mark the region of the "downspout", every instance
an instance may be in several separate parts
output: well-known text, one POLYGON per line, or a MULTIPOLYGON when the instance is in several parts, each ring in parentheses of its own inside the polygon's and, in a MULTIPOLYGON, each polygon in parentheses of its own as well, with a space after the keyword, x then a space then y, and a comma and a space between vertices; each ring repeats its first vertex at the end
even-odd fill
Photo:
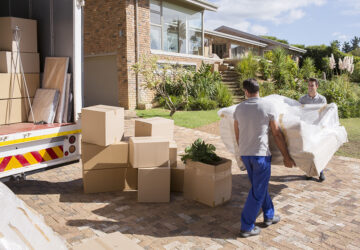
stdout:
MULTIPOLYGON (((135 0, 135 16, 136 14, 135 23, 135 48, 136 52, 135 57, 135 63, 138 63, 139 59, 139 46, 138 21, 138 0, 135 0)), ((137 108, 140 103, 140 96, 139 79, 139 74, 137 71, 136 76, 136 106, 137 108)))

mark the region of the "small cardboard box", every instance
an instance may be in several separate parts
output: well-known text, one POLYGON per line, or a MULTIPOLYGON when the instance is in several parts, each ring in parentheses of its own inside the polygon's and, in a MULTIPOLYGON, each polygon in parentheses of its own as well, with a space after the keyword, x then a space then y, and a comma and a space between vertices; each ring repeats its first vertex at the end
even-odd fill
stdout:
MULTIPOLYGON (((29 110, 30 112, 29 104, 29 100, 26 98, 19 98, 15 99, 8 99, 0 100, 0 125, 7 124, 26 122, 28 118, 29 110)), ((32 102, 32 98, 31 97, 30 102, 32 102)))
POLYGON ((172 168, 176 168, 177 166, 177 145, 175 141, 170 141, 169 148, 169 153, 170 167, 172 168))
POLYGON ((34 97, 36 91, 40 86, 40 76, 38 73, 30 74, 25 74, 25 81, 23 79, 21 74, 0 73, 0 99, 18 98, 27 97, 34 97), (25 86, 25 82, 27 87, 27 92, 25 86))
POLYGON ((128 167, 126 171, 125 188, 125 190, 137 190, 138 188, 138 169, 136 168, 128 167))
POLYGON ((163 165, 169 161, 169 140, 163 138, 151 137, 131 137, 129 140, 129 161, 131 166, 135 168, 151 168, 163 165))
POLYGON ((143 248, 138 245, 133 241, 119 232, 113 232, 115 233, 105 234, 100 236, 93 239, 88 240, 78 245, 73 246, 71 250, 110 250, 108 249, 117 250, 143 250, 143 248))
POLYGON ((103 169, 86 171, 85 169, 83 172, 83 177, 84 193, 98 193, 102 192, 121 191, 125 189, 125 184, 126 172, 127 168, 119 167, 117 163, 113 165, 108 165, 109 169, 103 169))
POLYGON ((82 151, 81 159, 82 157, 83 170, 93 170, 106 169, 113 164, 117 164, 121 167, 128 167, 128 150, 129 146, 127 142, 120 142, 107 146, 101 146, 94 144, 83 142, 81 147, 82 151))
POLYGON ((169 162, 160 167, 148 168, 138 168, 138 202, 170 202, 170 169, 169 162))
POLYGON ((152 118, 135 120, 135 137, 142 137, 149 136, 158 137, 162 137, 166 138, 170 140, 173 140, 174 128, 174 121, 169 119, 158 117, 154 117, 152 118))
POLYGON ((40 69, 39 54, 37 53, 23 53, 4 51, 0 51, 0 73, 21 73, 20 61, 20 57, 21 57, 22 67, 25 74, 30 73, 40 73, 40 69))
POLYGON ((35 20, 21 18, 11 17, 0 17, 0 50, 5 51, 18 51, 18 44, 16 43, 15 34, 14 32, 17 26, 19 29, 20 41, 19 46, 21 52, 29 52, 34 53, 38 52, 37 47, 37 21, 35 20))
POLYGON ((185 167, 183 164, 179 164, 176 168, 171 168, 171 192, 183 192, 184 186, 184 173, 185 167))
POLYGON ((102 146, 108 146, 108 145, 120 142, 123 136, 124 132, 124 108, 104 105, 97 105, 91 107, 83 108, 81 117, 82 131, 82 139, 84 142, 96 144, 102 146))
POLYGON ((184 197, 187 199, 195 200, 209 206, 214 207, 223 203, 231 199, 232 183, 231 165, 232 161, 224 158, 223 160, 216 165, 211 165, 193 161, 189 160, 186 161, 184 176, 184 197))

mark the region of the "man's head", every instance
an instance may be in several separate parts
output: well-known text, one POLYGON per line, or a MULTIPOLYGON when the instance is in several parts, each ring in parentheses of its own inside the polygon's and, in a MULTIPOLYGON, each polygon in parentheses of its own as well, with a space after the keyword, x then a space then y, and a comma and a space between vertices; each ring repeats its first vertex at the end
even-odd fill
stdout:
POLYGON ((256 80, 257 79, 251 78, 250 79, 244 80, 243 83, 243 88, 245 92, 246 97, 251 97, 258 96, 259 92, 259 85, 256 80))
POLYGON ((317 79, 313 78, 309 78, 308 83, 308 92, 309 96, 314 97, 317 93, 317 89, 319 85, 319 83, 317 79))

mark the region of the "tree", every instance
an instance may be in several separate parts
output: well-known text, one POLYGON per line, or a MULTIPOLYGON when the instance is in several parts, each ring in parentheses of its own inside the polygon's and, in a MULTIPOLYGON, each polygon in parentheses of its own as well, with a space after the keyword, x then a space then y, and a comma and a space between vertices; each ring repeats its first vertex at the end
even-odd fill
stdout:
POLYGON ((343 45, 342 50, 344 53, 347 53, 351 51, 352 49, 352 47, 349 42, 345 41, 343 45))
POLYGON ((284 39, 280 39, 276 37, 272 36, 261 36, 261 37, 275 41, 286 44, 289 44, 287 40, 284 39))
POLYGON ((356 36, 355 35, 353 39, 351 39, 351 50, 355 50, 359 48, 360 38, 356 36))
POLYGON ((332 47, 338 49, 336 50, 340 50, 341 44, 339 40, 335 40, 331 42, 330 45, 332 47))

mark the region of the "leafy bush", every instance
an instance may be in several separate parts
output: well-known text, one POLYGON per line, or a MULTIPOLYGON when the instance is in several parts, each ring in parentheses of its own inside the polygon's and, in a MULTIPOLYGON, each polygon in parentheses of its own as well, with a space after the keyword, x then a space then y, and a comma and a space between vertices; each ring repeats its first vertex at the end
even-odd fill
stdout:
POLYGON ((357 62, 354 66, 354 70, 351 76, 351 79, 352 81, 360 83, 360 62, 357 62))
POLYGON ((240 76, 239 79, 240 82, 242 82, 246 79, 251 78, 255 78, 256 76, 256 74, 259 68, 259 64, 251 52, 247 54, 247 56, 240 60, 236 66, 236 70, 240 76))
POLYGON ((303 62, 302 66, 300 70, 300 75, 301 73, 302 78, 307 79, 312 78, 310 77, 315 77, 316 67, 315 69, 314 61, 313 59, 308 57, 303 62))
POLYGON ((222 83, 218 83, 216 86, 216 98, 215 98, 217 102, 219 107, 227 107, 232 105, 233 103, 233 97, 231 93, 227 87, 223 84, 222 83))
POLYGON ((281 48, 276 48, 272 53, 272 65, 273 79, 274 79, 276 83, 278 88, 281 88, 287 85, 289 85, 293 87, 295 86, 295 78, 297 77, 298 71, 298 66, 296 62, 292 60, 285 50, 281 48))
POLYGON ((259 72, 261 73, 262 77, 265 80, 269 80, 267 79, 271 78, 272 73, 271 64, 269 61, 263 58, 259 61, 259 72))
POLYGON ((187 109, 194 110, 210 110, 214 109, 218 107, 218 103, 216 101, 212 100, 205 96, 202 96, 197 98, 191 97, 189 98, 189 102, 187 108, 187 109))
POLYGON ((185 164, 187 159, 191 159, 189 160, 195 161, 202 162, 206 164, 210 164, 214 165, 222 160, 221 159, 221 158, 215 154, 216 147, 214 145, 210 144, 206 144, 203 140, 199 138, 190 146, 186 147, 184 156, 183 154, 181 158, 181 159, 185 164))

